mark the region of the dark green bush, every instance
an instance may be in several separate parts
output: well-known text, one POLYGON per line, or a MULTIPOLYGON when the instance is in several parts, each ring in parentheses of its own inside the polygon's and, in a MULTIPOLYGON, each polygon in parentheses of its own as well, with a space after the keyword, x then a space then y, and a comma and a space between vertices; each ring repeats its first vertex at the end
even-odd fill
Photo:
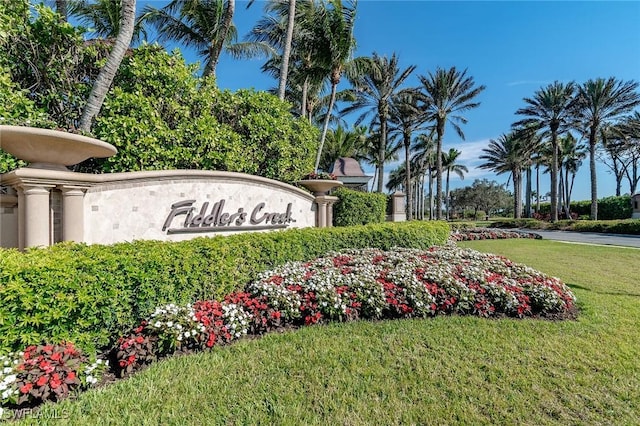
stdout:
MULTIPOLYGON (((627 219, 632 216, 632 207, 630 195, 624 195, 622 196, 611 196, 602 198, 598 200, 598 220, 604 220, 627 219)), ((590 218, 591 209, 591 200, 571 202, 571 212, 576 214, 580 217, 590 218)), ((542 203, 540 207, 539 213, 543 215, 550 215, 550 203, 542 203)))
POLYGON ((332 193, 339 198, 339 201, 335 204, 333 222, 335 226, 342 226, 363 225, 371 223, 380 223, 385 221, 387 201, 387 195, 379 193, 367 193, 343 188, 339 188, 332 193))
POLYGON ((504 218, 506 219, 495 220, 491 223, 491 227, 500 228, 516 228, 539 229, 547 229, 551 225, 547 222, 534 219, 523 218, 521 219, 516 219, 504 218))
POLYGON ((596 232, 620 234, 640 235, 640 219, 628 219, 624 220, 598 221, 577 221, 571 224, 570 230, 581 232, 596 232))
POLYGON ((494 221, 491 226, 497 228, 515 228, 560 230, 582 232, 594 232, 622 234, 640 235, 640 219, 610 220, 597 221, 583 220, 561 220, 553 223, 531 219, 502 219, 504 220, 494 221))
POLYGON ((295 229, 279 232, 242 234, 177 242, 140 241, 110 245, 59 244, 45 249, 33 249, 22 253, 15 250, 0 250, 0 349, 18 350, 26 345, 38 343, 43 340, 54 343, 64 340, 73 341, 86 351, 111 345, 115 337, 121 335, 151 313, 157 306, 169 303, 184 304, 200 299, 218 299, 234 290, 242 289, 259 272, 290 261, 312 259, 333 250, 374 247, 387 250, 395 246, 425 248, 446 242, 450 229, 446 223, 409 222, 400 224, 391 223, 328 229, 295 229))

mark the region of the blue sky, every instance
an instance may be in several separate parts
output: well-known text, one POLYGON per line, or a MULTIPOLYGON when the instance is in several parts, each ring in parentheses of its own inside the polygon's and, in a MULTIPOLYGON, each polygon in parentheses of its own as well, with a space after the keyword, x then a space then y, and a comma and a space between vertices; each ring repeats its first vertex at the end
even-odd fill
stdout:
MULTIPOLYGON (((615 76, 620 79, 640 81, 640 2, 516 1, 391 1, 359 0, 355 33, 357 44, 356 56, 369 56, 374 52, 383 55, 399 54, 400 66, 418 65, 414 74, 407 82, 407 86, 418 85, 417 74, 425 75, 437 67, 466 69, 476 82, 488 87, 479 97, 480 107, 467 113, 468 124, 462 126, 467 140, 462 141, 450 127, 446 130, 444 148, 453 147, 463 152, 463 160, 471 171, 465 180, 452 179, 452 188, 470 185, 474 178, 487 178, 505 182, 508 176, 496 176, 490 172, 476 169, 480 152, 490 140, 509 130, 511 124, 519 118, 514 112, 524 105, 522 98, 532 96, 537 89, 556 80, 583 82, 591 78, 615 76)), ((258 90, 265 90, 277 85, 275 81, 260 72, 261 60, 236 60, 223 55, 217 71, 219 87, 233 90, 252 87, 258 90)), ((241 39, 263 14, 264 1, 257 1, 247 10, 246 2, 238 1, 234 21, 241 39)), ((573 200, 590 199, 588 161, 585 161, 577 177, 573 200)), ((598 196, 612 195, 615 191, 614 180, 604 165, 598 164, 598 196)), ((548 175, 541 179, 542 193, 549 191, 548 175)), ((185 51, 185 56, 190 63, 198 60, 192 53, 185 51)), ((628 185, 623 183, 623 192, 628 191, 628 185)))

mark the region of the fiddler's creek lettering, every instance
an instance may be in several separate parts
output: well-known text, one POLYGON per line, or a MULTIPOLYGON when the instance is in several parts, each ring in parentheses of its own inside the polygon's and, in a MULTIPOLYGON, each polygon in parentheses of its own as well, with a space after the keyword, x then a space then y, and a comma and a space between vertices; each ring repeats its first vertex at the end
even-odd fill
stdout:
POLYGON ((204 202, 197 213, 194 198, 177 202, 171 205, 171 210, 164 223, 162 230, 170 234, 177 233, 212 232, 229 230, 250 230, 286 228, 291 223, 296 221, 292 217, 292 203, 288 203, 285 212, 271 212, 265 211, 266 204, 262 201, 249 211, 242 207, 238 208, 236 212, 230 213, 224 211, 226 201, 222 199, 216 202, 209 208, 210 202, 204 202), (171 228, 175 217, 185 215, 183 227, 171 228))

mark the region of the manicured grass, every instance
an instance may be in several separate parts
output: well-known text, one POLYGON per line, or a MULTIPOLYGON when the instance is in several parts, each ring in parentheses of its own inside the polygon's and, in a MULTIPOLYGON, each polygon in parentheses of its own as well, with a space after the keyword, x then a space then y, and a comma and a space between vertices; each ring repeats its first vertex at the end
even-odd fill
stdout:
POLYGON ((434 319, 352 323, 309 327, 292 332, 268 335, 258 340, 245 341, 207 353, 170 359, 155 365, 125 381, 80 395, 78 400, 46 405, 38 417, 24 420, 32 424, 154 424, 576 424, 636 424, 640 414, 640 286, 637 279, 640 250, 567 244, 538 240, 469 241, 460 245, 503 255, 565 280, 574 290, 582 310, 577 321, 490 320, 468 317, 439 317, 434 319))

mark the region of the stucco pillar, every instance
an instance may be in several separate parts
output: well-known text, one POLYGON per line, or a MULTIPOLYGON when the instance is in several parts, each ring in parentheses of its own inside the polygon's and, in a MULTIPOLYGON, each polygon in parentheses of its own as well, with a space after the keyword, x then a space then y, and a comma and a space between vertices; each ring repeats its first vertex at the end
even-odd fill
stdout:
POLYGON ((50 210, 49 199, 51 186, 33 185, 24 185, 22 188, 24 195, 24 247, 49 246, 51 239, 51 229, 50 210))
POLYGON ((84 241, 84 208, 83 204, 85 189, 80 187, 68 186, 64 186, 60 188, 63 195, 62 214, 62 237, 63 241, 71 241, 80 242, 84 241))
POLYGON ((22 188, 18 187, 16 191, 18 196, 18 248, 22 251, 25 247, 25 230, 24 232, 25 224, 25 199, 24 192, 22 188))
POLYGON ((326 207, 326 203, 324 199, 324 196, 319 196, 317 197, 316 197, 315 201, 318 207, 317 212, 317 227, 322 228, 326 227, 327 216, 326 207))
POLYGON ((338 197, 325 195, 318 195, 315 200, 318 206, 318 222, 317 227, 332 227, 333 217, 333 204, 338 201, 338 197))

